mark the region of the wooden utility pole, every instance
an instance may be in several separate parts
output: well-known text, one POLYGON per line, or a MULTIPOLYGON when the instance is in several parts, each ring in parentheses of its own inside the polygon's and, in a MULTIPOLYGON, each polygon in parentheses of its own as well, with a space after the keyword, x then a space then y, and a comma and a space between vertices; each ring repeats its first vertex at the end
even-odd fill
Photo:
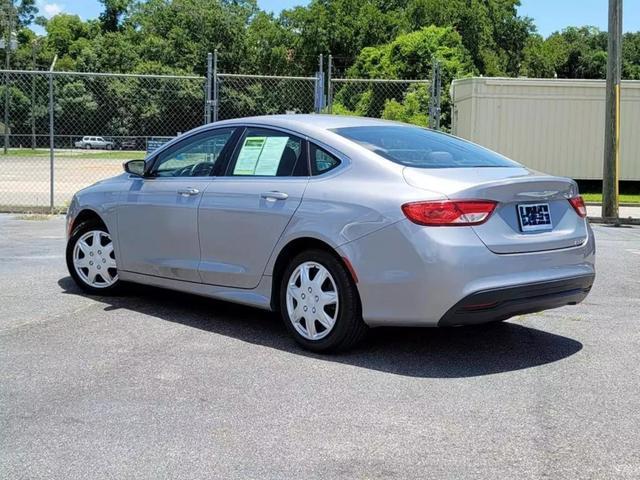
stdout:
POLYGON ((605 140, 603 175, 603 186, 602 217, 618 219, 619 215, 619 184, 620 134, 621 78, 622 11, 623 0, 609 0, 608 31, 608 51, 606 97, 605 140))

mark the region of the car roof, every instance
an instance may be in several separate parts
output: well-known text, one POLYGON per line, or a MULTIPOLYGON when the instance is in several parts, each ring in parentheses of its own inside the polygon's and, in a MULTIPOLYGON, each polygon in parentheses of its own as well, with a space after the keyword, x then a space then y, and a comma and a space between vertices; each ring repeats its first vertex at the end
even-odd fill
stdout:
POLYGON ((323 114, 287 114, 285 115, 271 115, 248 117, 220 121, 208 125, 217 127, 227 125, 245 124, 250 125, 260 125, 278 127, 292 130, 311 135, 333 129, 348 127, 406 125, 399 122, 363 117, 323 114))

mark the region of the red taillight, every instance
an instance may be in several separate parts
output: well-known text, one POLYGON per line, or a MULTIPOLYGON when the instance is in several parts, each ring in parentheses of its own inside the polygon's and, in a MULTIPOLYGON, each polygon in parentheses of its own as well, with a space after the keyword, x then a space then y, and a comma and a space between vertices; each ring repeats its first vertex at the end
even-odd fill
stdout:
POLYGON ((415 202, 404 204, 402 207, 403 212, 408 219, 417 224, 427 226, 459 226, 478 225, 484 223, 490 216, 496 207, 497 203, 493 201, 475 200, 464 200, 460 201, 415 202))
POLYGON ((587 216, 587 211, 586 206, 582 197, 578 195, 578 196, 568 199, 569 202, 580 217, 583 218, 587 216))

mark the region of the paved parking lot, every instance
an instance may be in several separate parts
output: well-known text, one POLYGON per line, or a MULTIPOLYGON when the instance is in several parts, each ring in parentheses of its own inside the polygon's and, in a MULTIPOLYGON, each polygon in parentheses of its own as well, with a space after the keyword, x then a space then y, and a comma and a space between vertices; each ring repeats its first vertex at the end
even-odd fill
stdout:
POLYGON ((494 327, 439 330, 376 329, 365 344, 350 354, 323 357, 299 350, 274 315, 225 303, 149 288, 135 287, 123 298, 86 297, 74 286, 63 265, 63 218, 31 222, 0 214, 0 478, 92 478, 356 479, 463 478, 640 478, 640 228, 595 227, 598 246, 598 277, 591 296, 581 305, 524 317, 494 327))

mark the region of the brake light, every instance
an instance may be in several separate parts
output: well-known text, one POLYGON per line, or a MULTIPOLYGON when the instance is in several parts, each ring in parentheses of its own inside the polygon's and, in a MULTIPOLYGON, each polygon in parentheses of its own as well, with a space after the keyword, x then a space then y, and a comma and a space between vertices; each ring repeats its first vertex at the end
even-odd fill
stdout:
POLYGON ((587 211, 586 206, 583 199, 579 194, 578 196, 568 199, 569 202, 572 206, 578 215, 579 217, 583 218, 587 216, 587 211))
POLYGON ((402 207, 403 212, 408 219, 414 223, 426 226, 461 226, 478 225, 486 222, 496 208, 497 202, 481 200, 463 200, 457 201, 415 202, 404 204, 402 207))

